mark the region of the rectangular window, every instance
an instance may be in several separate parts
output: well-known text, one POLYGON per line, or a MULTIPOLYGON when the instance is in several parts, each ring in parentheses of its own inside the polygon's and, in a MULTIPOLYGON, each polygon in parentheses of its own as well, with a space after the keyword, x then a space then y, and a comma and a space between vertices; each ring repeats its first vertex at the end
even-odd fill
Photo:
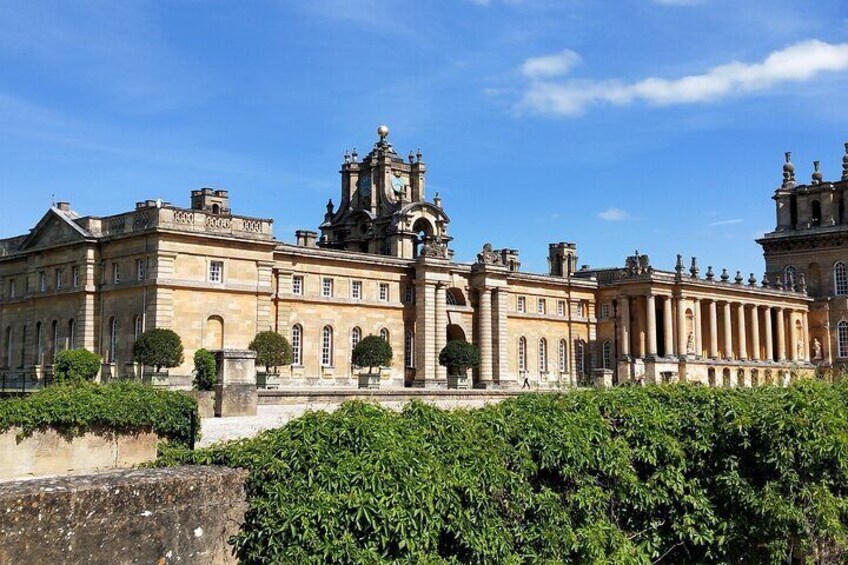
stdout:
POLYGON ((16 281, 17 280, 13 279, 9 281, 9 297, 11 298, 15 298, 16 296, 16 281))
POLYGON ((146 261, 143 259, 137 259, 136 262, 136 266, 137 280, 141 281, 146 279, 146 261))
POLYGON ((583 315, 584 311, 582 301, 579 301, 574 303, 572 307, 573 311, 573 316, 579 319, 584 317, 583 315))
POLYGON ((56 289, 62 289, 64 285, 64 269, 60 268, 56 268, 56 289))
POLYGON ((611 314, 611 305, 608 303, 603 303, 601 306, 600 314, 600 318, 603 319, 609 319, 611 314))
POLYGON ((564 300, 559 300, 557 303, 557 314, 560 318, 565 316, 565 308, 566 304, 564 300))
POLYGON ((72 285, 75 289, 80 286, 80 266, 72 266, 72 285))
POLYGON ((517 312, 521 313, 525 313, 526 311, 526 299, 524 296, 521 296, 517 297, 517 312))
POLYGON ((303 294, 304 281, 303 276, 297 275, 292 275, 292 294, 295 295, 302 296, 303 294))
POLYGON ((546 300, 543 298, 539 298, 538 301, 538 314, 543 315, 547 314, 546 313, 546 300))
POLYGON ((223 283, 223 272, 224 266, 223 261, 210 261, 209 268, 209 282, 214 283, 223 283))
POLYGON ((112 268, 113 274, 112 278, 113 282, 113 284, 117 284, 120 283, 120 265, 117 263, 113 263, 112 268))
POLYGON ((362 281, 354 280, 351 284, 351 298, 355 300, 362 300, 362 281))
POLYGON ((379 300, 385 302, 389 301, 389 283, 380 283, 379 288, 379 300))
POLYGON ((42 293, 43 292, 47 290, 47 277, 45 272, 40 272, 39 275, 39 289, 42 293))
POLYGON ((334 282, 332 278, 322 278, 322 297, 333 297, 333 282, 334 282))
POLYGON ((412 285, 408 285, 405 289, 405 303, 409 304, 413 304, 414 302, 414 288, 412 285))
POLYGON ((405 366, 408 368, 414 368, 414 335, 411 331, 407 331, 405 335, 404 351, 405 357, 405 366))

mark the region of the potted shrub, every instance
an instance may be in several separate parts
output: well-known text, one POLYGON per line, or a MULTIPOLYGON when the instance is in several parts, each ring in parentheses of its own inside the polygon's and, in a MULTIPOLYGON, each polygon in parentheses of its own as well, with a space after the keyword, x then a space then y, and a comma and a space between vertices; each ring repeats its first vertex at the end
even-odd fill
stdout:
POLYGON ((468 388, 468 384, 467 369, 478 367, 480 363, 480 353, 478 348, 474 345, 464 340, 451 340, 443 349, 439 355, 439 364, 448 368, 448 388, 464 389, 468 388))
POLYGON ((386 340, 379 336, 369 335, 360 341, 354 349, 352 353, 352 364, 357 367, 368 368, 368 373, 359 373, 358 380, 359 388, 366 388, 375 389, 380 387, 380 374, 379 367, 390 366, 393 354, 390 344, 386 340), (376 373, 374 370, 375 366, 377 369, 376 373))
POLYGON ((214 416, 214 405, 215 399, 214 386, 217 381, 217 365, 215 357, 211 352, 205 349, 198 349, 194 355, 194 372, 193 389, 196 391, 193 396, 197 399, 199 415, 202 417, 210 417, 214 416))
POLYGON ((101 368, 102 358, 98 355, 85 349, 70 349, 58 352, 54 358, 53 369, 53 374, 56 384, 78 384, 90 382, 94 380, 98 374, 101 368))
POLYGON ((146 331, 135 342, 133 348, 133 357, 135 361, 143 365, 145 369, 152 368, 152 373, 145 370, 144 379, 155 385, 168 385, 168 370, 162 372, 162 368, 171 368, 179 366, 184 361, 183 347, 180 336, 171 329, 155 328, 146 331))
POLYGON ((280 366, 286 366, 292 364, 293 354, 292 349, 285 337, 274 331, 262 331, 257 334, 247 348, 256 352, 256 364, 265 367, 265 372, 257 372, 257 386, 264 388, 278 388, 280 383, 280 376, 276 369, 280 366))

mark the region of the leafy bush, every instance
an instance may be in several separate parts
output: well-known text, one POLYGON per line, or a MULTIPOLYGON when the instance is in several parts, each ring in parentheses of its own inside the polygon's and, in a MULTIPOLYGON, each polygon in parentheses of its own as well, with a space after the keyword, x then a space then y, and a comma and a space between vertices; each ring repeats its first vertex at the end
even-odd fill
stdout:
POLYGON ((162 367, 171 368, 179 366, 184 360, 183 346, 179 335, 170 329, 154 328, 144 332, 135 342, 133 348, 133 359, 143 365, 154 367, 156 372, 160 371, 162 367))
POLYGON ((53 368, 55 381, 59 384, 76 384, 91 381, 96 377, 101 368, 102 358, 98 355, 85 349, 71 349, 58 352, 54 359, 53 368))
POLYGON ((131 432, 144 428, 150 428, 161 437, 187 445, 191 444, 193 431, 197 438, 199 426, 192 426, 192 420, 199 422, 196 400, 179 392, 154 389, 150 386, 128 381, 118 381, 106 385, 74 386, 56 385, 34 393, 27 397, 0 400, 0 432, 18 426, 24 435, 43 428, 51 428, 74 436, 99 427, 121 432, 131 432))
POLYGON ((525 395, 477 410, 444 411, 419 403, 409 403, 401 414, 364 403, 347 403, 334 413, 313 412, 258 437, 170 458, 170 462, 211 463, 247 468, 250 509, 234 542, 241 563, 731 563, 846 562, 848 542, 848 385, 804 382, 788 388, 720 389, 682 385, 577 392, 561 395, 525 395))
POLYGON ((474 345, 464 340, 451 340, 442 350, 439 355, 439 361, 440 365, 448 367, 454 374, 465 374, 467 369, 479 366, 480 362, 480 353, 478 348, 474 345))
POLYGON ((271 366, 275 367, 288 365, 292 363, 293 355, 291 346, 285 337, 274 331, 262 331, 257 334, 251 342, 248 347, 257 353, 256 363, 265 367, 268 373, 271 366))
POLYGON ((215 356, 207 350, 202 348, 196 351, 194 355, 194 369, 195 377, 193 383, 194 388, 201 391, 212 391, 217 380, 217 365, 215 356))
POLYGON ((392 347, 386 340, 379 336, 369 335, 361 340, 353 350, 351 360, 353 365, 360 367, 368 367, 371 374, 374 367, 390 366, 393 355, 392 347))

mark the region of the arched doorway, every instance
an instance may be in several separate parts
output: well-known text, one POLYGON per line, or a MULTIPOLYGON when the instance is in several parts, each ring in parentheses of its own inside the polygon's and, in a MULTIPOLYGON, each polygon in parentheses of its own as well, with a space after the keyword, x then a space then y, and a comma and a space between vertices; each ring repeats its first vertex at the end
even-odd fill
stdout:
POLYGON ((223 318, 217 315, 208 316, 206 323, 206 329, 204 333, 204 337, 203 344, 206 349, 213 350, 219 350, 224 348, 224 323, 223 318))

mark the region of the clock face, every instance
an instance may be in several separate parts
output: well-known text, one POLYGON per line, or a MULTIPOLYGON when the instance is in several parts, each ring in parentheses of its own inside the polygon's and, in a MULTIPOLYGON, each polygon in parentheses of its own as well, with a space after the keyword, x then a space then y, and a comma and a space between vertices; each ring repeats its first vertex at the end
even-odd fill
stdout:
POLYGON ((357 185, 361 196, 364 198, 368 198, 370 196, 371 188, 371 180, 370 176, 364 176, 359 178, 357 185))
POLYGON ((405 185, 400 175, 396 174, 392 176, 391 184, 393 189, 396 194, 403 194, 405 185))

